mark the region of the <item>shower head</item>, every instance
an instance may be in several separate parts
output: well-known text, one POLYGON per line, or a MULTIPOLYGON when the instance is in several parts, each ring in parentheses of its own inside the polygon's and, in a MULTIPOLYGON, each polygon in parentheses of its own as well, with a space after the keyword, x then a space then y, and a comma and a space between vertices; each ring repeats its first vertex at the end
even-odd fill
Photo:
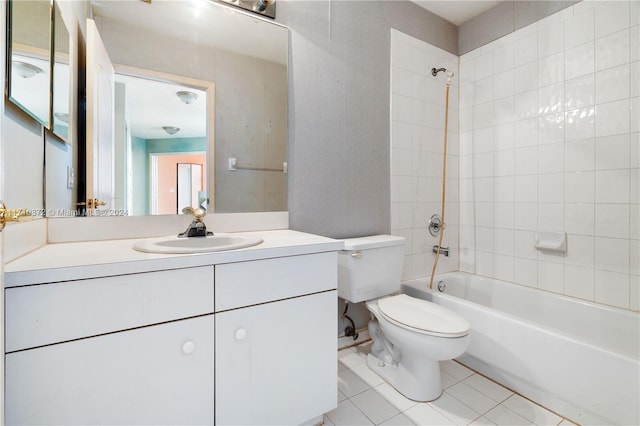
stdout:
POLYGON ((434 68, 436 67, 432 68, 431 72, 434 77, 440 72, 445 72, 447 75, 450 80, 452 78, 454 74, 453 72, 448 70, 445 68, 434 68))

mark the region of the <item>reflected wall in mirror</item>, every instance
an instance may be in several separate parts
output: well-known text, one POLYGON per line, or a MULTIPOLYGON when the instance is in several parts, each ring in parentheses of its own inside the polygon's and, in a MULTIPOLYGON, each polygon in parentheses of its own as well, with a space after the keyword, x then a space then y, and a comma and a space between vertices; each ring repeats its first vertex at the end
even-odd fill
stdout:
POLYGON ((54 34, 53 65, 53 99, 52 103, 53 107, 53 133, 63 140, 68 142, 70 121, 72 121, 70 110, 71 82, 70 63, 70 35, 61 13, 58 3, 54 1, 54 34))
POLYGON ((9 26, 8 38, 10 65, 8 69, 8 99, 18 106, 47 128, 51 128, 51 66, 52 22, 52 1, 46 0, 18 1, 14 0, 7 2, 9 26))
POLYGON ((203 173, 199 190, 202 194, 203 202, 206 208, 206 156, 208 141, 208 127, 213 127, 213 121, 207 122, 208 97, 215 97, 212 83, 191 80, 187 81, 176 76, 154 74, 142 77, 145 71, 117 68, 115 76, 115 123, 116 131, 114 135, 116 155, 126 170, 114 172, 116 196, 114 202, 115 208, 125 210, 134 215, 161 214, 175 214, 191 204, 182 205, 177 184, 177 164, 182 163, 196 163, 202 166, 203 173), (180 84, 191 82, 191 87, 180 84))
MULTIPOLYGON (((288 30, 284 27, 207 0, 189 2, 170 0, 148 4, 138 0, 110 1, 92 1, 95 23, 117 76, 118 70, 135 68, 145 74, 166 74, 205 82, 215 86, 215 98, 210 100, 203 126, 207 129, 204 189, 208 200, 207 210, 218 212, 286 211, 286 174, 283 167, 286 160, 288 30), (229 167, 229 158, 236 158, 238 168, 229 167)), ((136 200, 121 205, 131 214, 153 214, 153 197, 159 195, 151 184, 153 180, 151 152, 147 148, 145 152, 148 175, 146 190, 150 193, 146 209, 136 200)), ((186 129, 158 116, 154 123, 147 125, 158 130, 164 126, 181 128, 175 136, 185 137, 186 129)), ((127 117, 122 123, 115 123, 115 134, 130 132, 136 124, 127 117)), ((120 161, 120 168, 126 173, 126 161, 120 161)), ((86 165, 96 164, 96 158, 88 159, 86 165)), ((112 207, 118 207, 117 196, 112 207)), ((127 188, 126 194, 136 195, 127 188)), ((93 125, 87 122, 87 130, 93 125)), ((118 168, 118 159, 113 166, 118 168)))

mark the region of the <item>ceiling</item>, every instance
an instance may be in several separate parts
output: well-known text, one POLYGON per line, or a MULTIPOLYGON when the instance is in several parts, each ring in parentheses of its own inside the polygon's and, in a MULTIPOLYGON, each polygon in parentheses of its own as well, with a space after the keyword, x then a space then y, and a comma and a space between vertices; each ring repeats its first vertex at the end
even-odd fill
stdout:
POLYGON ((414 3, 458 26, 476 16, 502 2, 501 1, 489 0, 472 1, 465 0, 410 0, 414 3))

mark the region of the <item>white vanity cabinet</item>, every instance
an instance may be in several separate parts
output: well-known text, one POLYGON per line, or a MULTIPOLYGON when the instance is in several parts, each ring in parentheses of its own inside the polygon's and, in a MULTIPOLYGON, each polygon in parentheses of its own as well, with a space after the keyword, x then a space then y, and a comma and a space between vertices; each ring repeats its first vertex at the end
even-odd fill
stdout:
POLYGON ((336 252, 325 253, 216 266, 216 322, 215 327, 216 363, 216 425, 295 425, 304 423, 335 408, 337 401, 337 337, 337 294, 336 290, 337 268, 336 252))
MULTIPOLYGON (((342 244, 320 237, 287 230, 265 232, 264 249, 228 251, 210 255, 149 257, 124 247, 119 261, 113 261, 119 242, 70 244, 62 248, 102 254, 105 243, 110 247, 101 263, 97 262, 42 270, 10 266, 5 290, 5 421, 7 425, 259 425, 294 425, 308 422, 337 407, 337 251, 342 244)), ((22 263, 42 265, 58 247, 47 247, 22 263)))
POLYGON ((147 327, 7 354, 6 359, 6 425, 197 425, 214 424, 213 358, 214 354, 214 324, 212 315, 147 327))
POLYGON ((11 288, 5 289, 7 353, 5 357, 5 420, 7 425, 176 424, 212 424, 214 420, 214 370, 213 266, 209 266, 11 288))

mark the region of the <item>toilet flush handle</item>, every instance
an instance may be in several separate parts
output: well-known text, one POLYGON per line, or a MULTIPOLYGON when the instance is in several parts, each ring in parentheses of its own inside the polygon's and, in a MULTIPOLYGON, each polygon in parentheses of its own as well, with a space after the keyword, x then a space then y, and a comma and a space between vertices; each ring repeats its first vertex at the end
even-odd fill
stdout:
POLYGON ((359 259, 363 256, 362 255, 360 251, 356 251, 351 253, 351 257, 359 259))

